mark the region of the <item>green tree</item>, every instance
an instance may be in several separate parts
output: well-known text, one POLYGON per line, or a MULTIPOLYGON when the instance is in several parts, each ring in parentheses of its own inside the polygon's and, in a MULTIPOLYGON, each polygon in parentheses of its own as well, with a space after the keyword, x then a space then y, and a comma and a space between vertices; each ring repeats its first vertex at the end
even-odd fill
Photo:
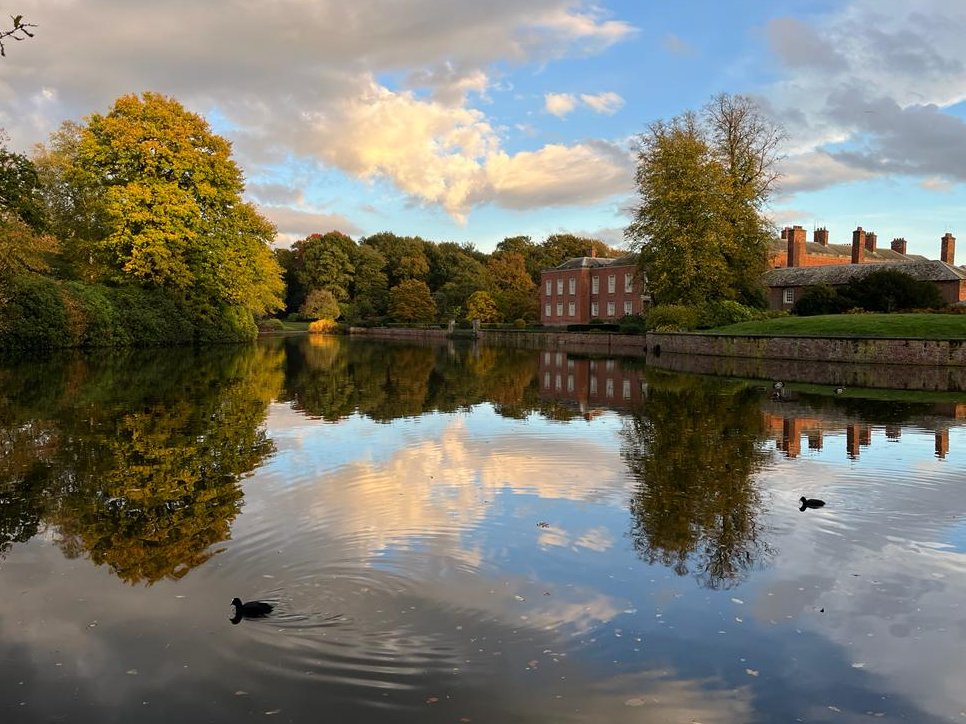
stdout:
POLYGON ((478 319, 482 322, 486 323, 499 321, 500 315, 497 305, 492 296, 487 291, 477 291, 470 296, 467 301, 467 308, 466 319, 478 319))
POLYGON ((405 279, 390 290, 389 307, 389 314, 394 320, 402 322, 430 322, 435 319, 437 312, 435 303, 425 282, 414 279, 405 279))
POLYGON ((354 321, 386 315, 388 302, 388 280, 386 272, 386 259, 376 248, 366 245, 361 245, 356 248, 353 262, 355 271, 351 287, 351 301, 347 316, 354 321))
POLYGON ((61 171, 60 180, 69 190, 75 181, 93 208, 84 210, 98 220, 93 229, 115 281, 133 281, 175 292, 197 309, 238 306, 257 316, 281 307, 282 273, 269 247, 276 230, 241 198, 244 187, 241 171, 230 157, 230 143, 212 132, 204 119, 184 109, 176 100, 154 93, 119 97, 106 115, 92 114, 76 135, 68 130, 53 140, 61 171))
POLYGON ((33 162, 24 155, 11 152, 3 144, 0 137, 0 214, 13 216, 37 232, 43 232, 46 226, 42 201, 39 195, 39 180, 37 170, 33 162))
POLYGON ((387 261, 386 270, 389 286, 395 288, 401 281, 409 279, 426 280, 429 273, 429 262, 426 252, 427 243, 419 237, 402 237, 390 232, 382 232, 360 240, 360 244, 366 245, 374 248, 380 252, 387 261))
POLYGON ((773 233, 762 211, 777 179, 778 148, 783 137, 781 128, 767 120, 752 100, 742 96, 717 95, 699 114, 690 111, 669 121, 656 121, 640 139, 636 180, 640 197, 634 220, 624 234, 641 251, 640 264, 647 277, 649 289, 658 303, 700 304, 722 298, 760 307, 765 303, 759 275, 765 270, 767 244, 773 233))
POLYGON ((860 307, 868 311, 887 312, 914 309, 935 309, 945 306, 945 301, 935 284, 925 281, 919 281, 899 268, 877 269, 861 278, 852 279, 840 293, 846 304, 846 308, 860 307))
POLYGON ((306 317, 315 319, 336 320, 340 315, 340 309, 338 301, 329 289, 313 289, 307 296, 301 310, 302 315, 306 317))
POLYGON ((357 247, 350 237, 338 231, 331 231, 323 235, 314 234, 293 244, 293 251, 297 258, 296 266, 298 281, 306 290, 325 289, 329 291, 341 302, 349 300, 349 289, 354 272, 353 257, 357 247))
POLYGON ((475 249, 468 245, 463 245, 450 242, 444 242, 439 244, 427 244, 427 254, 430 264, 429 285, 434 295, 440 315, 444 318, 454 318, 460 316, 460 310, 465 309, 468 299, 474 292, 485 289, 490 285, 486 266, 474 256, 475 249))

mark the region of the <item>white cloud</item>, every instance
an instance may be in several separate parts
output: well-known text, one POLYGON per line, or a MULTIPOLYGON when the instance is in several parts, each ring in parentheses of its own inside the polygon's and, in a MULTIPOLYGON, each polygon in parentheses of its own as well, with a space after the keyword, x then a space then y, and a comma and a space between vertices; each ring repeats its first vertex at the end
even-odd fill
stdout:
POLYGON ((580 96, 581 101, 598 113, 611 115, 615 113, 624 105, 625 101, 621 96, 614 92, 604 92, 594 95, 590 95, 584 94, 580 96))
POLYGON ((560 118, 564 117, 573 111, 577 105, 577 100, 572 94, 560 93, 547 93, 545 96, 545 111, 560 118))
POLYGON ((361 234, 361 228, 341 214, 299 209, 286 206, 258 205, 258 211, 276 225, 278 232, 275 242, 276 247, 289 247, 293 243, 313 233, 324 233, 335 230, 354 237, 361 234))

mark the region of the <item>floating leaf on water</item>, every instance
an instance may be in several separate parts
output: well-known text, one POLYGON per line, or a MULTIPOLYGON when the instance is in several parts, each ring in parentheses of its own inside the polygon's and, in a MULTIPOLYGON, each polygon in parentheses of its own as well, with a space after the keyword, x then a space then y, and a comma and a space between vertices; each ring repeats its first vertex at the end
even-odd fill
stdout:
POLYGON ((744 601, 740 599, 732 597, 731 601, 736 604, 743 605, 744 601))
POLYGON ((744 669, 749 676, 758 677, 760 671, 749 668, 744 669))
POLYGON ((642 706, 647 702, 643 698, 635 697, 625 701, 625 706, 636 707, 642 706))

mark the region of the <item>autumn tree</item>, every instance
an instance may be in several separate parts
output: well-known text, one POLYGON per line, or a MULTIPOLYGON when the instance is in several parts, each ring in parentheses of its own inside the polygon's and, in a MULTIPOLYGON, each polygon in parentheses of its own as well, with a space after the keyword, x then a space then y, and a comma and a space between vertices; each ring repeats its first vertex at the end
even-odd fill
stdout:
POLYGON ((427 256, 430 264, 429 281, 440 314, 445 318, 455 318, 461 316, 466 307, 468 299, 473 293, 487 288, 489 283, 488 273, 485 265, 476 258, 474 248, 470 245, 444 242, 437 244, 427 244, 427 256))
POLYGON ((492 296, 487 291, 477 291, 471 295, 467 301, 467 309, 466 318, 471 320, 477 319, 484 323, 500 321, 500 314, 497 305, 492 296))
POLYGON ((767 243, 773 233, 763 211, 777 180, 778 150, 784 134, 779 126, 767 119, 752 99, 743 96, 719 95, 698 114, 690 111, 669 121, 656 121, 640 139, 636 180, 640 197, 634 220, 624 234, 641 253, 640 264, 648 279, 648 286, 658 303, 702 304, 708 301, 728 299, 759 306, 765 302, 759 278, 765 268, 767 243))
POLYGON ((387 262, 386 271, 390 287, 394 287, 404 280, 413 279, 425 281, 429 273, 429 261, 426 254, 427 243, 419 237, 402 237, 390 232, 382 232, 360 240, 360 244, 372 247, 381 253, 387 262))
POLYGON ((425 282, 414 279, 408 279, 401 282, 390 290, 389 301, 389 314, 394 320, 402 322, 431 322, 436 318, 437 310, 429 289, 425 282))
POLYGON ((242 308, 257 316, 281 307, 282 284, 280 269, 269 247, 276 231, 242 196, 244 185, 241 171, 231 158, 230 143, 212 132, 205 119, 188 111, 175 100, 155 93, 119 97, 106 115, 92 114, 83 126, 67 127, 51 138, 51 148, 40 155, 58 186, 56 222, 77 228, 77 240, 97 248, 115 282, 135 282, 174 293, 199 310, 213 305, 242 308), (80 205, 74 203, 74 188, 80 205))
POLYGON ((493 296, 503 319, 516 319, 520 318, 530 320, 537 318, 537 286, 527 272, 524 257, 516 252, 494 254, 487 263, 493 287, 493 296))

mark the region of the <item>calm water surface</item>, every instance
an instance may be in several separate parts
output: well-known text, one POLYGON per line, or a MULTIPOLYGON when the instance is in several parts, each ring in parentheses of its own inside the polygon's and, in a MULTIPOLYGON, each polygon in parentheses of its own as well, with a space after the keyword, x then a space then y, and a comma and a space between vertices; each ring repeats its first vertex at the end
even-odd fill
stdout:
POLYGON ((0 722, 745 722, 966 721, 966 400, 943 398, 865 399, 859 390, 790 389, 773 401, 770 386, 652 371, 636 361, 521 350, 290 338, 246 348, 102 353, 0 364, 0 722), (269 618, 230 623, 233 596, 274 603, 269 618), (799 511, 800 495, 827 500, 823 509, 799 511))

